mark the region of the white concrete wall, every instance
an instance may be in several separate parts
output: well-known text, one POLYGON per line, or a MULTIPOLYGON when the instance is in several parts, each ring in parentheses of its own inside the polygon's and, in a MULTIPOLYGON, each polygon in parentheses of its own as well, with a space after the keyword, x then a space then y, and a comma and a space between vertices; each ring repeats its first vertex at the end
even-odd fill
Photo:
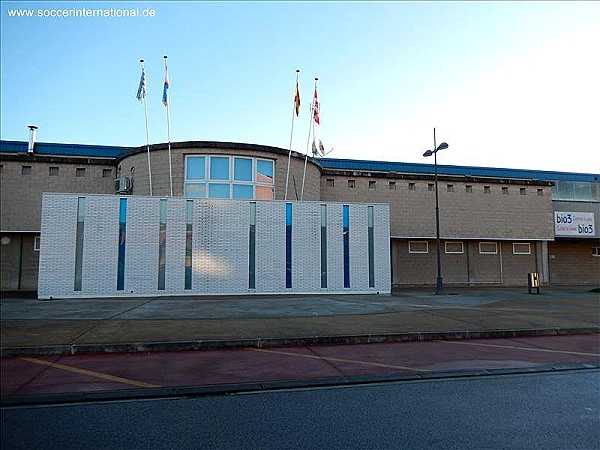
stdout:
POLYGON ((349 204, 350 226, 350 288, 343 288, 343 204, 318 202, 287 202, 292 204, 292 287, 286 289, 286 201, 256 201, 256 289, 248 289, 250 200, 193 200, 193 234, 192 289, 184 290, 185 262, 186 198, 167 198, 166 251, 166 281, 164 290, 158 290, 159 216, 161 197, 63 194, 45 193, 43 197, 39 280, 38 293, 40 298, 230 294, 293 293, 349 293, 372 292, 389 293, 391 288, 390 271, 389 208, 387 204, 372 204, 374 211, 375 286, 368 288, 368 259, 367 204, 349 204), (77 207, 78 197, 86 197, 81 291, 74 291, 77 207), (119 198, 127 198, 127 222, 124 290, 117 291, 117 276, 119 233, 119 198), (327 251, 328 279, 327 288, 321 288, 321 204, 327 204, 327 251))

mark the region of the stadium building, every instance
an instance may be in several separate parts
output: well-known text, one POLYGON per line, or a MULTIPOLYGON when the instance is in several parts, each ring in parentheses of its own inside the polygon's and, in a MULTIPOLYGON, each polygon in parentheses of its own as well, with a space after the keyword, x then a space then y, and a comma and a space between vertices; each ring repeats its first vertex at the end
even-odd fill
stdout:
MULTIPOLYGON (((435 166, 427 164, 308 157, 292 151, 288 174, 288 150, 255 144, 197 141, 152 145, 135 148, 34 142, 0 141, 1 212, 1 291, 38 291, 40 298, 65 296, 226 294, 247 293, 389 292, 393 286, 436 286, 435 166)), ((484 286, 527 286, 527 273, 538 271, 542 284, 600 286, 600 175, 534 170, 438 165, 442 275, 445 285, 484 286)))

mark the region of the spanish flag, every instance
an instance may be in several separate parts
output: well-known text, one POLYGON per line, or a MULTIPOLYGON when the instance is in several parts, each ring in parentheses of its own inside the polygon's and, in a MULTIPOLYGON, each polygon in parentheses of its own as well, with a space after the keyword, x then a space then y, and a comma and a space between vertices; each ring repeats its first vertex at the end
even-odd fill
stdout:
POLYGON ((298 82, 296 84, 295 94, 294 99, 295 111, 297 118, 299 115, 299 110, 301 102, 300 101, 300 96, 298 82))

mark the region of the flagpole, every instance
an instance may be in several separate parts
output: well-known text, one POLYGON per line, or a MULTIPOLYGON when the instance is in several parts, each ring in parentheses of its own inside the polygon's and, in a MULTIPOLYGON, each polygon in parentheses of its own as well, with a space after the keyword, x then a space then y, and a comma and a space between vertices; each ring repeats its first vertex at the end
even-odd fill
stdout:
MULTIPOLYGON (((149 126, 147 109, 146 94, 146 90, 143 94, 142 99, 144 107, 145 114, 146 136, 147 156, 148 164, 149 184, 149 188, 150 196, 154 195, 153 194, 152 189, 152 184, 151 163, 150 159, 149 136, 149 126)), ((145 78, 144 61, 143 59, 140 61, 143 73, 145 78)), ((148 83, 145 83, 145 90, 148 83)))
MULTIPOLYGON (((170 196, 173 197, 173 191, 172 168, 171 143, 170 122, 170 105, 169 101, 165 97, 166 103, 167 129, 168 133, 168 148, 169 170, 170 192, 170 196)), ((165 88, 169 88, 167 61, 167 57, 165 54, 164 58, 165 66, 165 88)))
MULTIPOLYGON (((284 200, 287 200, 288 187, 289 183, 289 178, 291 158, 292 150, 292 140, 294 127, 294 123, 296 106, 296 93, 298 93, 298 90, 295 91, 294 104, 292 110, 292 117, 290 137, 289 146, 289 150, 287 168, 285 189, 284 200)), ((296 89, 298 89, 299 74, 300 70, 296 70, 296 89)))
MULTIPOLYGON (((310 141, 311 131, 312 128, 314 134, 314 125, 313 123, 315 111, 314 108, 314 97, 311 107, 311 116, 309 124, 309 130, 307 142, 305 158, 303 176, 302 183, 300 200, 303 201, 303 196, 305 181, 306 172, 308 155, 310 141)), ((318 78, 315 78, 315 93, 316 91, 318 78)))

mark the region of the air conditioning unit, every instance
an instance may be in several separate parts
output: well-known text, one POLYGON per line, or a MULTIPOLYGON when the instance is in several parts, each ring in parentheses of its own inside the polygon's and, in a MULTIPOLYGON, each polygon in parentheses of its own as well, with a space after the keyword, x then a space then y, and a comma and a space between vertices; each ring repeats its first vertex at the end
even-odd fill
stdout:
POLYGON ((130 192, 132 188, 132 181, 131 177, 127 176, 123 176, 118 178, 115 180, 115 189, 116 193, 130 193, 130 192))

